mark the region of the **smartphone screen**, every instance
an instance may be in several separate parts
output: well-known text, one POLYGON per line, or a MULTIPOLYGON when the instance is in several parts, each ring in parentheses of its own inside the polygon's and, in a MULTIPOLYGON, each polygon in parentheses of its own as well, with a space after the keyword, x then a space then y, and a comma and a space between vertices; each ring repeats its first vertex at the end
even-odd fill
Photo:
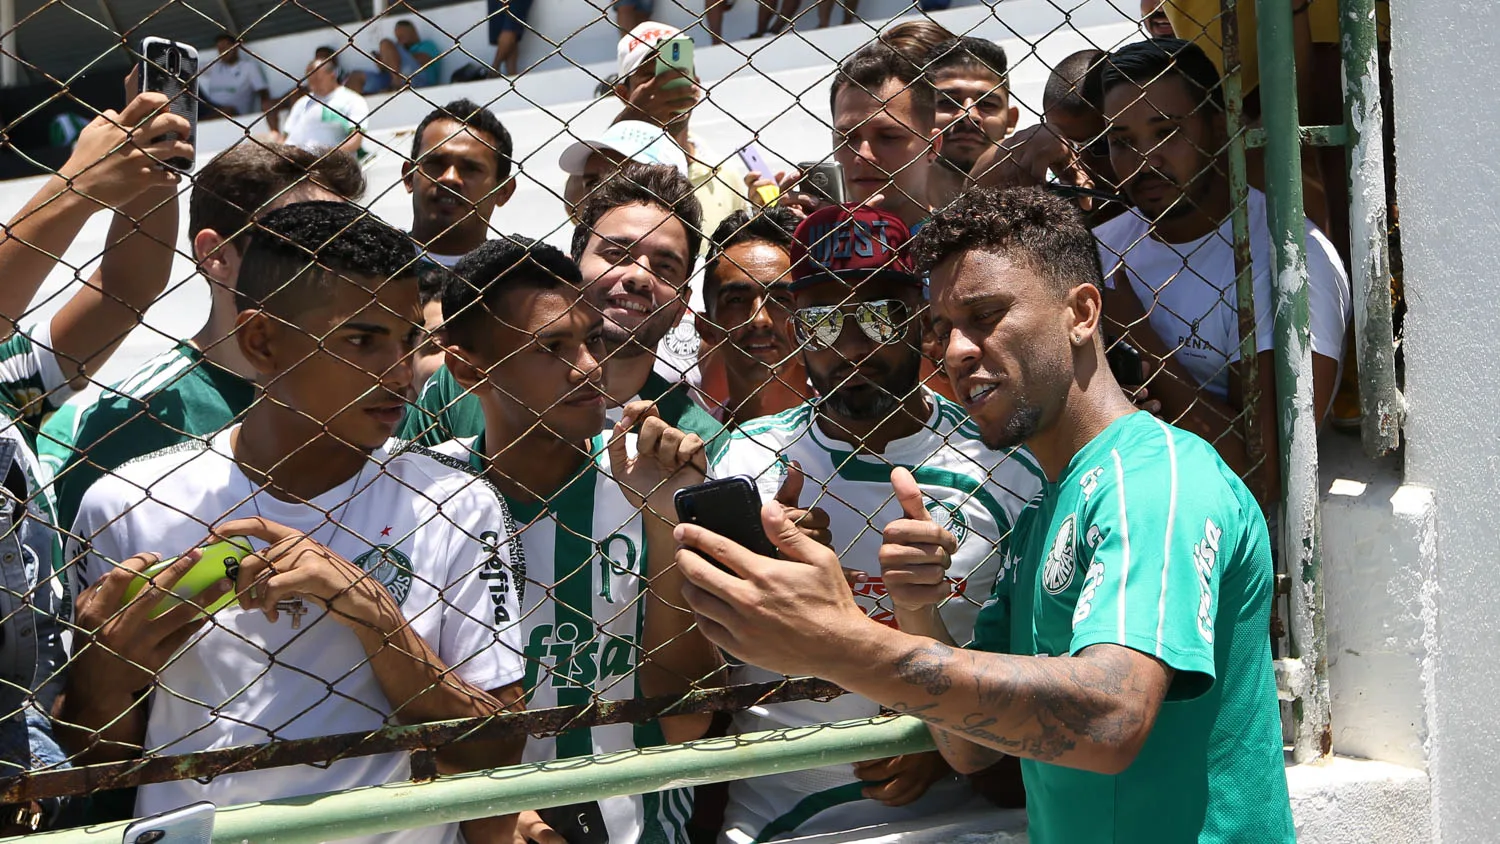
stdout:
MULTIPOLYGON (((149 37, 143 39, 141 47, 140 78, 141 90, 163 94, 169 98, 168 111, 186 118, 190 127, 188 142, 196 146, 196 133, 198 118, 197 74, 198 70, 198 57, 196 49, 188 45, 160 38, 149 37)), ((166 161, 167 166, 184 173, 190 172, 195 164, 192 158, 179 157, 166 161)))

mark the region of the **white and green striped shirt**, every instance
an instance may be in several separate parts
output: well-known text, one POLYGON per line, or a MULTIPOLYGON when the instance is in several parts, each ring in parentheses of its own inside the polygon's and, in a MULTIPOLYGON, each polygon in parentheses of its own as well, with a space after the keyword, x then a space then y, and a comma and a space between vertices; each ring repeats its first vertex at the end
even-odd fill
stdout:
MULTIPOLYGON (((594 460, 545 504, 505 499, 516 522, 520 542, 512 546, 512 559, 517 568, 528 709, 588 704, 597 700, 626 700, 641 696, 636 671, 639 662, 646 551, 641 515, 610 476, 606 446, 608 432, 600 433, 588 443, 594 460)), ((614 797, 599 801, 611 844, 688 842, 686 825, 692 813, 692 789, 684 788, 643 795, 614 797)), ((657 722, 571 729, 557 736, 529 739, 524 756, 528 762, 610 753, 665 743, 657 722)), ((431 451, 482 473, 483 436, 447 441, 431 451)), ((634 453, 635 437, 630 436, 627 449, 634 453)))
MULTIPOLYGON (((1040 492, 1045 476, 1024 448, 1001 454, 986 448, 962 407, 930 391, 923 392, 932 411, 923 430, 890 443, 879 455, 861 451, 820 431, 814 402, 743 424, 708 473, 715 478, 743 475, 753 479, 764 502, 774 498, 794 460, 806 476, 800 505, 827 510, 834 544, 844 566, 866 572, 870 579, 855 587, 856 600, 874 619, 895 624, 880 573, 878 554, 885 525, 903 516, 889 483, 895 465, 911 469, 934 519, 953 533, 959 544, 949 571, 956 593, 940 610, 955 640, 967 643, 979 611, 1008 562, 999 544, 1028 500, 1040 492)), ((923 799, 899 810, 863 798, 850 766, 843 765, 732 783, 725 832, 730 841, 766 840, 792 832, 811 835, 945 811, 968 798, 968 789, 959 781, 938 783, 923 799)), ((881 707, 853 694, 826 702, 800 701, 761 707, 735 715, 736 730, 749 732, 876 716, 881 707)), ((733 683, 765 682, 778 676, 752 665, 732 669, 733 683)))

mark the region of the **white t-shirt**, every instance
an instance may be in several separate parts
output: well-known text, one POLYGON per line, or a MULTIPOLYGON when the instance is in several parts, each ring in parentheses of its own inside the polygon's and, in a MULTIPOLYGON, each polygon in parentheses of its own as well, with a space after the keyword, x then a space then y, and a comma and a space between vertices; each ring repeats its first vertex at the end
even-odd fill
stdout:
MULTIPOLYGON (((717 479, 741 474, 753 479, 764 502, 775 497, 793 460, 806 476, 801 505, 827 510, 835 548, 844 566, 867 572, 871 579, 855 587, 856 601, 874 619, 894 625, 894 614, 881 579, 878 554, 886 524, 903 517, 888 480, 894 465, 911 469, 934 519, 951 530, 959 544, 948 575, 956 580, 956 593, 940 610, 947 627, 958 642, 968 642, 980 608, 990 596, 996 578, 1007 565, 999 544, 1026 503, 1041 491, 1044 477, 1031 454, 1020 448, 1005 455, 986 448, 961 406, 924 388, 932 412, 923 430, 889 444, 880 456, 856 452, 850 444, 830 438, 817 426, 816 404, 808 403, 740 425, 708 474, 717 479)), ((810 836, 949 811, 969 798, 968 786, 956 775, 939 782, 915 803, 895 810, 861 797, 849 764, 731 782, 724 840, 737 843, 787 833, 810 836)), ((880 705, 848 693, 829 702, 801 701, 771 705, 735 714, 736 731, 743 733, 876 716, 880 705)), ((732 684, 766 682, 780 677, 756 666, 740 665, 731 670, 732 684)))
MULTIPOLYGON (((564 489, 551 496, 548 503, 506 501, 516 520, 518 544, 511 550, 519 573, 528 709, 587 704, 595 700, 626 700, 641 696, 637 675, 644 594, 645 545, 640 510, 630 504, 609 472, 607 429, 588 443, 595 461, 564 489)), ((631 844, 638 841, 685 842, 692 809, 691 787, 649 794, 611 797, 598 801, 611 844, 631 844)), ((555 736, 528 739, 525 761, 542 761, 616 752, 665 743, 657 722, 577 728, 555 736)), ((472 471, 482 472, 482 437, 447 441, 431 450, 472 471)), ((635 436, 627 436, 627 452, 635 454, 635 436)))
POLYGON ((269 91, 264 73, 259 64, 242 56, 232 65, 218 59, 209 65, 199 77, 200 94, 207 99, 217 104, 234 108, 241 115, 253 114, 258 108, 258 92, 269 91))
MULTIPOLYGON (((1232 221, 1227 219, 1217 231, 1188 243, 1168 244, 1149 236, 1150 224, 1135 208, 1095 228, 1106 286, 1114 288, 1116 270, 1122 263, 1138 298, 1149 311, 1147 323, 1168 348, 1176 349, 1175 358, 1210 394, 1221 401, 1227 398, 1230 371, 1228 364, 1239 360, 1239 331, 1232 221)), ((1312 352, 1342 362, 1345 334, 1351 312, 1350 282, 1330 241, 1309 221, 1305 221, 1312 352)), ((1257 352, 1273 348, 1274 260, 1266 218, 1266 197, 1261 191, 1250 189, 1248 198, 1251 256, 1257 352)))
MULTIPOLYGON (((393 595, 414 630, 458 676, 478 688, 491 691, 518 681, 523 673, 509 513, 493 488, 423 455, 375 451, 357 475, 306 504, 294 504, 257 491, 231 457, 230 438, 237 425, 207 443, 183 443, 129 463, 91 487, 82 502, 73 534, 91 540, 77 588, 85 588, 127 557, 146 550, 174 556, 203 542, 207 526, 258 515, 303 532, 373 574, 393 595)), ((296 629, 288 612, 272 625, 263 613, 242 611, 235 603, 222 610, 160 673, 160 687, 152 696, 144 746, 153 754, 183 754, 209 749, 378 729, 391 723, 391 708, 355 632, 308 601, 296 629)), ((146 816, 205 799, 221 806, 409 780, 408 753, 345 758, 326 766, 295 766, 220 776, 205 784, 191 780, 145 785, 138 790, 136 813, 146 816)), ((458 826, 453 824, 356 839, 373 844, 456 842, 458 826)))
POLYGON ((368 104, 364 97, 341 85, 321 99, 310 93, 296 101, 292 106, 283 127, 288 144, 315 151, 339 147, 354 131, 361 131, 369 112, 368 104))

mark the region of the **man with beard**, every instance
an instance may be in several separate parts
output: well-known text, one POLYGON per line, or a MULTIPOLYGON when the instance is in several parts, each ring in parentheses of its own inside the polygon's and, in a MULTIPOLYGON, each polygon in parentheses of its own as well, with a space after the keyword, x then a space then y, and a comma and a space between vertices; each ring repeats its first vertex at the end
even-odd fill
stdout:
MULTIPOLYGON (((1146 360, 1146 384, 1164 419, 1213 443, 1224 461, 1243 477, 1254 468, 1239 426, 1246 390, 1237 373, 1240 345, 1230 187, 1224 155, 1227 143, 1219 76, 1204 51, 1184 40, 1162 38, 1128 45, 1110 55, 1101 68, 1101 87, 1111 161, 1132 209, 1095 229, 1106 281, 1106 316, 1146 360)), ((1351 307, 1349 282, 1333 246, 1311 221, 1304 221, 1309 291, 1314 413, 1321 419, 1330 406, 1337 383, 1351 307)), ((1248 203, 1261 432, 1276 431, 1277 393, 1273 355, 1273 260, 1264 193, 1250 188, 1248 203)), ((1274 434, 1263 437, 1264 491, 1280 490, 1278 445, 1274 434)))
POLYGON ((411 161, 403 166, 403 183, 412 197, 412 236, 423 249, 422 260, 451 268, 463 256, 485 242, 494 210, 508 202, 516 187, 511 171, 513 147, 511 135, 494 113, 468 99, 458 99, 435 109, 423 118, 414 135, 411 161))
POLYGON ((928 205, 939 210, 956 199, 968 184, 970 174, 982 154, 1004 140, 1013 128, 1018 118, 1018 109, 1010 103, 1007 74, 1008 62, 1003 48, 988 40, 972 37, 957 37, 934 46, 923 63, 924 71, 934 90, 936 126, 942 137, 935 165, 928 173, 928 205))
POLYGON ((722 361, 728 394, 716 417, 730 426, 786 410, 808 399, 811 392, 789 326, 793 304, 790 273, 793 233, 798 221, 792 210, 772 207, 753 217, 742 210, 725 219, 714 232, 710 257, 704 272, 705 314, 698 319, 699 330, 708 344, 710 354, 722 361))
MULTIPOLYGON (((816 500, 800 502, 826 511, 833 545, 854 569, 854 596, 862 612, 889 625, 895 619, 877 564, 883 529, 902 516, 902 505, 890 494, 892 468, 903 467, 915 474, 919 505, 957 538, 950 575, 956 593, 940 610, 945 622, 966 642, 982 604, 1006 563, 996 544, 1041 485, 1040 469, 1023 450, 994 453, 983 446, 960 406, 919 385, 920 343, 925 306, 922 280, 906 254, 907 228, 897 217, 875 209, 846 206, 818 210, 797 227, 792 269, 793 329, 811 383, 821 397, 779 414, 741 424, 709 471, 712 477, 750 476, 764 500, 793 504, 804 477, 816 500)), ((969 787, 934 752, 733 782, 724 830, 727 842, 765 841, 783 834, 811 835, 950 811, 971 797, 969 787)), ((735 715, 735 728, 744 733, 877 715, 881 707, 870 699, 848 694, 830 702, 805 701, 773 705, 735 715)), ((780 675, 742 664, 732 669, 732 683, 763 682, 780 675)))
MULTIPOLYGON (((1024 444, 1050 481, 1001 544, 1006 566, 980 613, 972 641, 943 616, 965 542, 923 501, 920 472, 889 471, 890 487, 905 517, 887 525, 879 557, 900 629, 874 624, 848 595, 837 554, 805 536, 777 503, 763 507, 762 520, 782 559, 764 558, 695 526, 679 525, 677 562, 688 582, 682 589, 704 635, 736 657, 785 675, 817 674, 875 702, 926 720, 941 753, 958 770, 972 770, 1009 755, 1020 756, 1027 785, 1029 836, 1034 842, 1294 842, 1283 756, 1276 686, 1267 633, 1274 583, 1268 532, 1258 504, 1207 442, 1133 408, 1110 372, 1101 335, 1101 275, 1088 231, 1070 203, 1035 190, 975 190, 935 217, 918 238, 919 267, 930 274, 934 325, 945 346, 945 363, 986 446, 1002 453, 1024 444)), ((868 565, 866 556, 843 555, 844 565, 868 565)))
MULTIPOLYGON (((602 313, 606 348, 604 387, 611 408, 635 399, 652 400, 667 425, 701 436, 714 454, 722 426, 691 400, 682 382, 671 383, 654 371, 656 347, 687 308, 688 283, 700 245, 701 210, 688 181, 675 167, 627 162, 579 206, 571 257, 581 266, 589 303, 602 313)), ((399 436, 431 447, 452 439, 477 436, 485 430, 484 415, 478 399, 460 385, 445 365, 434 373, 402 425, 399 436)))

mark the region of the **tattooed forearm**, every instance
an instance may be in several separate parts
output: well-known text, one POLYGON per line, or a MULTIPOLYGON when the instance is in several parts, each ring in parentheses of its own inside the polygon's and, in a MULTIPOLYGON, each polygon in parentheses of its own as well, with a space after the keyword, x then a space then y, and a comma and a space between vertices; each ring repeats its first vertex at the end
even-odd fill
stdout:
POLYGON ((984 767, 1001 753, 1107 771, 1128 763, 1150 730, 1172 674, 1171 669, 1132 650, 1112 645, 1090 647, 1074 657, 1013 657, 952 648, 926 640, 896 660, 896 675, 907 690, 917 687, 932 699, 901 697, 895 709, 928 721, 942 754, 957 768, 984 767))
POLYGON ((954 649, 940 643, 934 643, 916 648, 900 658, 896 664, 897 677, 910 684, 920 686, 930 695, 941 696, 951 688, 952 680, 948 673, 949 666, 954 656, 954 649))

